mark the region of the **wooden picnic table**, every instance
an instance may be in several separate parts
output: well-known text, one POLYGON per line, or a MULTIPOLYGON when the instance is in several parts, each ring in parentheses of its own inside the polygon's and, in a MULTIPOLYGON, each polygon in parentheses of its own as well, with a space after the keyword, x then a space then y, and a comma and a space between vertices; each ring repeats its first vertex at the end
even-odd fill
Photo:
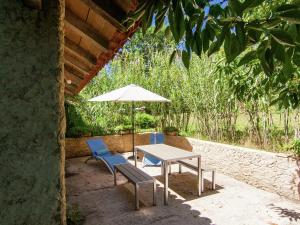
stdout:
POLYGON ((164 181, 164 204, 167 205, 168 203, 168 177, 169 165, 172 163, 185 159, 197 158, 198 169, 197 173, 198 181, 198 194, 200 197, 201 193, 201 155, 197 153, 186 151, 182 149, 171 146, 164 144, 153 144, 149 145, 145 145, 135 146, 135 166, 137 166, 137 151, 143 152, 144 154, 148 154, 153 156, 161 160, 162 161, 162 165, 164 181))

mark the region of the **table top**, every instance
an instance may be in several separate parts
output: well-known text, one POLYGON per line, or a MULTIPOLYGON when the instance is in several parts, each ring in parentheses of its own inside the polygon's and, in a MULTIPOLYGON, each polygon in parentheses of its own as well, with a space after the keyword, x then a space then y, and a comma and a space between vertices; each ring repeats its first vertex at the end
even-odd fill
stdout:
POLYGON ((150 145, 145 145, 135 146, 135 149, 151 155, 163 161, 175 161, 179 160, 184 159, 199 157, 202 156, 198 153, 197 153, 186 151, 182 149, 171 146, 164 144, 152 144, 150 145))

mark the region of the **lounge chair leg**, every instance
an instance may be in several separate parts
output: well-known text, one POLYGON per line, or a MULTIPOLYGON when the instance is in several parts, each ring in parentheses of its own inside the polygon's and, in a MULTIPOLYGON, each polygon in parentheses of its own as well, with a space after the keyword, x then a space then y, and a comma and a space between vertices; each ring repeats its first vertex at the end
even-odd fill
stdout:
POLYGON ((215 171, 212 171, 212 190, 215 190, 215 171))
POLYGON ((117 174, 117 170, 115 166, 114 173, 114 185, 117 186, 117 180, 116 178, 117 174))
POLYGON ((179 164, 179 172, 181 175, 182 171, 182 166, 183 165, 179 164))
POLYGON ((94 157, 91 156, 85 160, 85 164, 86 163, 94 157))
POLYGON ((139 186, 137 183, 135 186, 135 206, 136 210, 139 210, 139 186))
POLYGON ((154 180, 153 183, 153 206, 156 206, 156 180, 154 180))

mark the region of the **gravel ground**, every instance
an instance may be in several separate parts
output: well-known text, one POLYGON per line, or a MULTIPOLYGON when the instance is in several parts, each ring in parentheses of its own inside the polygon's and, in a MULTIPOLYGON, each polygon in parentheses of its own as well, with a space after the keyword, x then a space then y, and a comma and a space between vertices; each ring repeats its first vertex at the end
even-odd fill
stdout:
POLYGON ((134 210, 134 203, 133 188, 131 184, 127 183, 125 178, 118 174, 118 187, 113 186, 113 177, 103 163, 92 160, 85 164, 85 157, 66 160, 66 177, 67 199, 68 203, 72 205, 78 205, 79 210, 85 217, 84 225, 163 225, 167 224, 174 225, 251 225, 258 225, 263 224, 276 225, 300 224, 300 201, 291 201, 276 194, 264 191, 224 175, 217 173, 216 181, 217 187, 215 191, 209 190, 210 180, 208 175, 205 183, 206 191, 199 197, 197 196, 196 179, 195 173, 185 168, 182 174, 177 173, 177 165, 172 166, 173 173, 169 177, 170 194, 168 207, 163 205, 163 180, 160 174, 160 168, 154 167, 150 167, 142 168, 140 161, 138 166, 149 174, 156 177, 158 183, 157 206, 152 206, 152 192, 151 185, 141 186, 140 203, 141 208, 138 212, 134 210))

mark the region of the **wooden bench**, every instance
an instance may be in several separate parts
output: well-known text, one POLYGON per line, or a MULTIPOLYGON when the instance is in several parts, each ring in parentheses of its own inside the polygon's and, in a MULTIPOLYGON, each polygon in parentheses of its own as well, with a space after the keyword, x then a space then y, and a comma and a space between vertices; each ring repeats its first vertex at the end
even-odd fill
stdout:
MULTIPOLYGON (((179 173, 183 172, 182 171, 182 166, 184 166, 192 170, 197 171, 198 171, 198 167, 197 160, 193 159, 184 159, 186 160, 182 160, 178 161, 179 165, 179 173)), ((216 174, 215 173, 215 169, 207 168, 201 168, 201 190, 203 193, 204 189, 204 180, 203 173, 206 172, 211 172, 212 176, 212 180, 211 182, 212 184, 211 189, 214 190, 215 190, 215 178, 216 174)))
POLYGON ((113 166, 115 167, 114 174, 114 184, 117 185, 117 181, 116 176, 117 172, 119 172, 127 178, 129 182, 133 184, 135 188, 135 204, 136 210, 139 210, 139 187, 141 184, 148 183, 153 183, 153 205, 156 205, 156 181, 155 179, 136 167, 128 163, 124 164, 120 164, 113 166))

